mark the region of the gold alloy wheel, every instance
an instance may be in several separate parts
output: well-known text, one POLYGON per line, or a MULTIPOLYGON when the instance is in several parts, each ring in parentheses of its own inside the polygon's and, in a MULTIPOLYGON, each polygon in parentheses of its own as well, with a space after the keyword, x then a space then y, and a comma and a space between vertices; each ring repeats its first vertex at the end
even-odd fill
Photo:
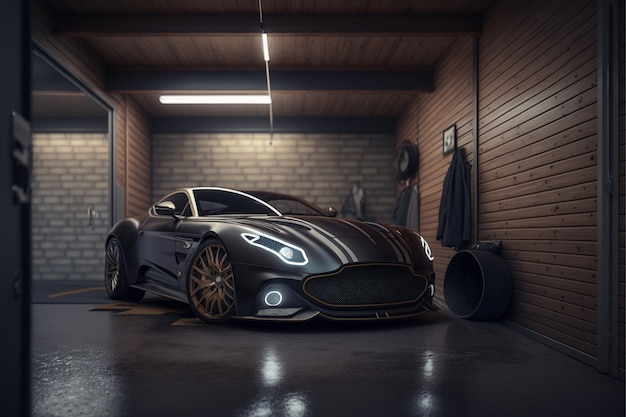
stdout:
POLYGON ((232 317, 235 300, 234 278, 230 261, 225 248, 219 243, 211 243, 199 250, 192 263, 189 279, 188 288, 191 304, 204 321, 224 322, 232 317))

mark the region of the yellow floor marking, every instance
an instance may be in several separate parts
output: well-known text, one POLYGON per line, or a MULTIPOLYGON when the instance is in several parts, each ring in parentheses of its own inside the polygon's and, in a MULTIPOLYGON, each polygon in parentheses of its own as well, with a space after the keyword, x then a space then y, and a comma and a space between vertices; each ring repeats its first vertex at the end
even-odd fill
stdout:
POLYGON ((203 326, 207 324, 203 322, 199 319, 195 317, 190 317, 192 318, 182 318, 176 321, 171 324, 173 326, 203 326))
POLYGON ((79 294, 94 291, 103 291, 105 287, 91 287, 93 288, 88 288, 69 291, 53 294, 48 295, 49 300, 50 299, 60 297, 68 295, 79 294))
POLYGON ((160 315, 172 313, 177 314, 184 314, 189 312, 188 308, 180 307, 182 308, 173 307, 169 307, 162 305, 127 303, 117 302, 119 303, 104 304, 92 309, 92 311, 99 310, 124 310, 115 313, 115 315, 160 315))
MULTIPOLYGON (((110 311, 119 310, 113 314, 115 315, 130 316, 134 315, 138 316, 143 315, 161 315, 171 313, 185 315, 191 314, 189 308, 182 306, 179 308, 166 306, 158 304, 150 304, 119 302, 112 303, 99 305, 90 311, 110 311)), ((208 326, 203 321, 196 317, 180 317, 169 325, 174 326, 208 326)))
POLYGON ((169 308, 161 306, 144 305, 140 304, 130 309, 122 311, 114 314, 117 315, 160 315, 172 313, 177 314, 183 314, 189 311, 186 309, 169 308))
POLYGON ((106 311, 115 310, 130 309, 136 306, 138 304, 134 303, 115 302, 113 303, 105 304, 101 304, 91 310, 93 311, 98 310, 102 310, 106 311))

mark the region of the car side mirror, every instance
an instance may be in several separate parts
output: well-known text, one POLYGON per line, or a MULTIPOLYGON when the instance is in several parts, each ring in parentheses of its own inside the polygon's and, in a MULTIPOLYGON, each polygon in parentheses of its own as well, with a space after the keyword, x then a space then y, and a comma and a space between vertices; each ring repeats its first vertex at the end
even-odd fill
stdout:
POLYGON ((332 217, 336 217, 338 213, 336 209, 335 208, 331 206, 332 207, 328 207, 328 214, 332 217))
POLYGON ((175 213, 176 208, 174 204, 170 201, 164 201, 156 204, 154 206, 155 213, 158 215, 174 215, 175 213))

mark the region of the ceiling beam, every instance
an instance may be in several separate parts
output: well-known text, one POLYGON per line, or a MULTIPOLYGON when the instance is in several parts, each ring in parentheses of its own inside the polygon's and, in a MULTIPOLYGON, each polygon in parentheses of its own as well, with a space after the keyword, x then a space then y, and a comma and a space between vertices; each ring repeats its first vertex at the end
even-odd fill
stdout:
POLYGON ((76 85, 36 54, 33 52, 31 63, 31 80, 32 84, 31 86, 33 90, 58 91, 74 91, 79 92, 80 90, 76 85))
MULTIPOLYGON (((396 119, 392 117, 276 117, 273 122, 272 133, 370 133, 395 134, 396 119)), ((264 117, 180 117, 178 118, 153 118, 150 123, 151 133, 261 133, 265 132, 270 133, 269 119, 264 117)))
MULTIPOLYGON (((432 92, 434 88, 434 71, 422 71, 271 71, 271 91, 409 91, 432 92)), ((183 91, 267 91, 265 71, 151 71, 129 70, 112 70, 107 75, 106 90, 114 92, 183 91)))
MULTIPOLYGON (((366 35, 370 34, 389 35, 421 35, 444 36, 479 35, 482 31, 482 15, 475 13, 425 13, 415 14, 263 14, 263 21, 266 31, 273 35, 327 35, 331 34, 352 35, 366 35)), ((54 32, 58 36, 77 37, 114 36, 156 36, 169 35, 244 34, 259 33, 259 14, 252 14, 70 14, 57 16, 54 32)))

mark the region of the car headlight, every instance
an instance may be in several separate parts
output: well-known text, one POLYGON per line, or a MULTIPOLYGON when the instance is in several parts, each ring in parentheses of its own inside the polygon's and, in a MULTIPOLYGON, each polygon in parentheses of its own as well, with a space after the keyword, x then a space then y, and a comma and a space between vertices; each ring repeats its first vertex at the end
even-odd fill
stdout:
POLYGON ((288 243, 276 238, 260 233, 242 233, 241 236, 246 242, 252 245, 268 251, 276 256, 285 263, 291 265, 304 265, 308 263, 308 259, 304 250, 294 245, 288 243))
POLYGON ((418 235, 420 238, 422 247, 426 256, 430 261, 434 261, 434 257, 432 253, 432 251, 427 241, 420 235, 418 235))

